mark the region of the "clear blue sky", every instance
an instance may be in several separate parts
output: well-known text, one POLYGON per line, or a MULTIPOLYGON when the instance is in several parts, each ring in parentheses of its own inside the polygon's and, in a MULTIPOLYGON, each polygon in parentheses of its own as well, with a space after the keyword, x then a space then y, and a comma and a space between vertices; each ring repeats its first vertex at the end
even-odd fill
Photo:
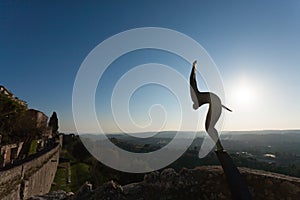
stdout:
MULTIPOLYGON (((30 107, 44 111, 47 115, 51 115, 52 111, 56 111, 60 119, 61 131, 75 131, 72 116, 72 90, 76 74, 83 60, 92 49, 102 41, 115 34, 132 28, 152 26, 170 28, 181 32, 191 37, 200 43, 208 52, 218 67, 222 76, 227 99, 225 103, 235 111, 225 117, 225 130, 290 129, 299 129, 300 107, 300 82, 299 78, 300 72, 300 2, 296 0, 287 1, 271 0, 262 1, 131 1, 103 1, 99 2, 55 1, 0 1, 0 84, 5 86, 19 97, 27 101, 30 107)), ((189 64, 171 55, 159 55, 159 51, 148 51, 137 52, 130 60, 130 54, 125 63, 127 67, 125 71, 136 64, 155 62, 167 64, 181 65, 186 67, 182 72, 183 76, 188 76, 189 64)), ((161 92, 161 88, 144 88, 148 95, 156 96, 152 94, 169 95, 161 92)), ((112 65, 110 73, 116 77, 107 80, 108 86, 112 85, 121 72, 115 70, 112 65)), ((98 90, 97 95, 98 99, 109 97, 109 93, 98 90)), ((138 100, 141 95, 137 92, 133 105, 139 105, 138 100)), ((99 113, 103 104, 99 103, 98 107, 99 113)), ((154 100, 147 103, 160 103, 154 100)), ((105 112, 97 115, 105 116, 105 112)), ((173 105, 171 100, 169 107, 173 105)))

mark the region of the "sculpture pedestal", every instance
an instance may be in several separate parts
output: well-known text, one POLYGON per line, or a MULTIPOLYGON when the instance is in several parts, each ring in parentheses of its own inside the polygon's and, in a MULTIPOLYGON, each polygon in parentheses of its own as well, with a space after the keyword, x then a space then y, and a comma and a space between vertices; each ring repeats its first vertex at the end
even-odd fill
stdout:
POLYGON ((216 154, 221 164, 226 176, 227 181, 229 185, 231 191, 232 197, 235 200, 251 200, 252 198, 247 186, 240 173, 230 157, 226 152, 227 151, 215 151, 216 154))

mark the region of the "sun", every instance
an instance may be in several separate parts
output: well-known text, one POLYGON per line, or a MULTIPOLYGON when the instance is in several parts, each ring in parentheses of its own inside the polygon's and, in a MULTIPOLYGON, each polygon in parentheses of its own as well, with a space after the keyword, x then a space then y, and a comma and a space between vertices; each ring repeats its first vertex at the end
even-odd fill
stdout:
POLYGON ((237 103, 241 105, 248 104, 254 103, 253 102, 255 98, 255 93, 251 87, 243 85, 238 87, 237 88, 235 92, 234 98, 236 102, 237 103))
POLYGON ((256 101, 257 94, 257 90, 254 85, 247 82, 241 81, 243 82, 238 82, 232 86, 230 94, 228 99, 230 103, 234 105, 234 107, 245 108, 250 108, 254 106, 256 101))

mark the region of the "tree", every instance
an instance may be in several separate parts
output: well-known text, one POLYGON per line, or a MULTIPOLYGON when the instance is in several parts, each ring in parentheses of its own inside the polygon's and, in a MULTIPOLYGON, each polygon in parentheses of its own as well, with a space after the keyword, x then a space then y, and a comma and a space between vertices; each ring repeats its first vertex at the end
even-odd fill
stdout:
POLYGON ((2 142, 5 143, 10 143, 14 142, 20 138, 14 136, 13 133, 13 128, 18 120, 20 118, 23 116, 27 109, 27 105, 25 104, 21 104, 16 100, 4 94, 0 93, 0 134, 2 134, 2 142))
POLYGON ((72 152, 71 150, 73 156, 79 161, 82 162, 91 156, 87 149, 86 148, 80 140, 78 140, 73 144, 72 148, 72 152))
POLYGON ((23 114, 23 115, 18 118, 13 128, 12 132, 15 137, 19 136, 23 138, 22 141, 24 142, 21 150, 19 154, 19 158, 21 159, 25 157, 28 153, 30 148, 31 142, 36 139, 41 138, 44 133, 46 132, 47 126, 47 116, 42 113, 42 118, 41 116, 41 112, 36 110, 30 109, 23 114))
POLYGON ((53 112, 52 116, 50 118, 48 126, 50 126, 52 129, 52 133, 57 133, 59 127, 58 124, 58 120, 56 112, 53 112))

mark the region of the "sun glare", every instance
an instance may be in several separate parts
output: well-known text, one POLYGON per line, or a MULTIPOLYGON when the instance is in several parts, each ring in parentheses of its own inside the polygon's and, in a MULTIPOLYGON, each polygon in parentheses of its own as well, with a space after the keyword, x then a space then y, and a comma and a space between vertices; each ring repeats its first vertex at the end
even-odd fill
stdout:
POLYGON ((229 97, 229 101, 235 106, 240 107, 251 108, 252 105, 255 105, 255 101, 257 93, 254 86, 248 83, 242 82, 238 84, 237 84, 232 87, 231 93, 229 97))
POLYGON ((251 104, 252 101, 253 103, 254 98, 254 94, 253 89, 247 86, 241 86, 239 87, 238 87, 236 91, 235 96, 236 103, 241 104, 251 104))

